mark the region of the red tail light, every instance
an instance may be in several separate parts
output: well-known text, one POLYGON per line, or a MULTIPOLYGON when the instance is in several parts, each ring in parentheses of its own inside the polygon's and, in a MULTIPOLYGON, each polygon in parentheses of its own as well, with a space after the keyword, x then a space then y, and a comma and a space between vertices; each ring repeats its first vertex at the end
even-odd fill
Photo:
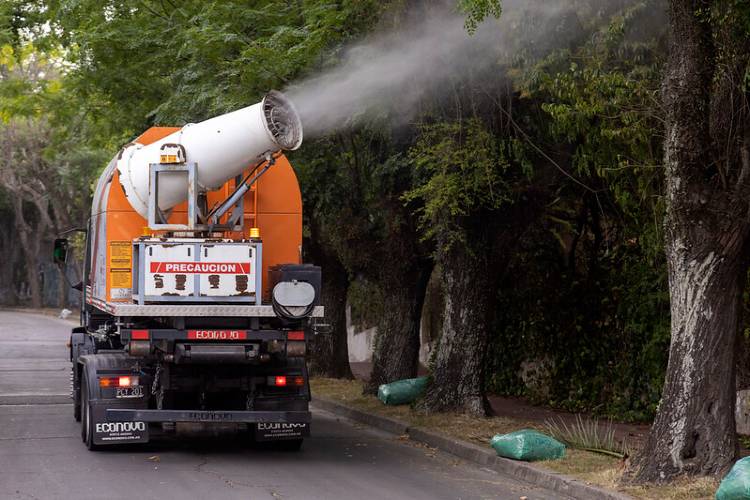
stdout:
POLYGON ((305 339, 304 331, 289 331, 287 335, 287 339, 290 340, 296 340, 300 341, 305 339))
POLYGON ((134 340, 148 340, 149 338, 149 331, 147 330, 131 330, 131 339, 134 340))
POLYGON ((270 386, 280 387, 295 386, 299 387, 305 385, 305 381, 304 377, 299 375, 289 376, 278 376, 269 376, 266 383, 270 386))

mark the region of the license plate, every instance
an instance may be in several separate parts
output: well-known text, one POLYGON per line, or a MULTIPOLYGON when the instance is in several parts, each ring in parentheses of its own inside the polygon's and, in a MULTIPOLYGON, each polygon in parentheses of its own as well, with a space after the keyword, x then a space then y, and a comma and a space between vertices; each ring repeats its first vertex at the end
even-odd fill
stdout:
POLYGON ((138 398, 143 397, 143 386, 133 386, 135 387, 130 387, 116 388, 116 398, 138 398))

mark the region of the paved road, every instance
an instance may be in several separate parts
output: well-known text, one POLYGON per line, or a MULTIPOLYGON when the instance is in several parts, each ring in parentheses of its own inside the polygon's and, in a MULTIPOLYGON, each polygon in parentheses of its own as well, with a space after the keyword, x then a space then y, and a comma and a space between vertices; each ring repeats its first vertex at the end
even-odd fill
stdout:
POLYGON ((469 499, 473 498, 528 499, 551 499, 559 496, 433 450, 400 440, 395 436, 361 426, 322 411, 315 411, 312 427, 313 437, 305 442, 302 451, 295 453, 256 449, 248 445, 237 435, 222 439, 163 439, 144 446, 99 452, 88 452, 80 441, 80 427, 73 419, 71 403, 67 403, 69 365, 65 344, 71 323, 53 318, 26 313, 0 311, 0 498, 37 499, 53 498, 106 499, 222 499, 227 498, 258 499, 469 499))

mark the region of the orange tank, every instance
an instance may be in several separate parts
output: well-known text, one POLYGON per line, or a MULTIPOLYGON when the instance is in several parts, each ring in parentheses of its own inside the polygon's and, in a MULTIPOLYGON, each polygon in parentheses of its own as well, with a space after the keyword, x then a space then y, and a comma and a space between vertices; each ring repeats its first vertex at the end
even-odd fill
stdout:
MULTIPOLYGON (((125 195, 116 167, 117 156, 101 176, 94 195, 91 225, 90 275, 87 285, 87 302, 106 310, 106 302, 132 302, 132 296, 121 291, 129 289, 132 281, 133 242, 145 234, 157 236, 161 233, 149 230, 147 220, 132 207, 125 195)), ((299 185, 293 169, 285 156, 279 154, 273 167, 261 176, 244 198, 244 234, 237 232, 224 232, 224 238, 239 240, 250 238, 250 228, 258 228, 263 245, 262 270, 265 297, 268 293, 269 279, 269 268, 279 264, 301 263, 302 225, 302 205, 299 185)), ((179 130, 172 127, 151 127, 133 142, 146 146, 179 130)), ((233 178, 216 190, 207 193, 208 208, 214 206, 227 198, 236 188, 233 178)), ((187 211, 187 203, 183 203, 172 210, 168 222, 174 224, 184 221, 187 211)))

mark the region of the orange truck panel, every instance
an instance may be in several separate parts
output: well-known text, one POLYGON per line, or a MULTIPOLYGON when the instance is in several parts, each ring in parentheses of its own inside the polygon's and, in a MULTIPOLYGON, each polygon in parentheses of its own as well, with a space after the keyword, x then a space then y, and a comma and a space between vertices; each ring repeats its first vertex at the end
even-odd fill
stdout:
MULTIPOLYGON (((263 274, 264 296, 268 295, 268 269, 274 265, 289 263, 301 263, 302 226, 302 205, 300 189, 293 168, 285 156, 280 155, 273 166, 259 179, 252 190, 245 194, 245 234, 229 233, 225 236, 237 239, 247 238, 250 227, 259 227, 263 246, 263 274)), ((131 258, 124 248, 142 235, 149 223, 134 210, 126 198, 119 180, 119 175, 116 170, 113 176, 104 214, 106 218, 106 246, 107 250, 106 297, 93 297, 101 300, 119 302, 131 300, 111 296, 111 288, 124 288, 123 284, 132 277, 127 271, 131 258)), ((152 127, 134 141, 146 146, 180 129, 173 127, 152 127)), ((223 200, 236 188, 233 178, 217 190, 208 193, 208 207, 223 200)), ((173 209, 169 222, 178 223, 184 221, 186 210, 186 202, 173 209)))

